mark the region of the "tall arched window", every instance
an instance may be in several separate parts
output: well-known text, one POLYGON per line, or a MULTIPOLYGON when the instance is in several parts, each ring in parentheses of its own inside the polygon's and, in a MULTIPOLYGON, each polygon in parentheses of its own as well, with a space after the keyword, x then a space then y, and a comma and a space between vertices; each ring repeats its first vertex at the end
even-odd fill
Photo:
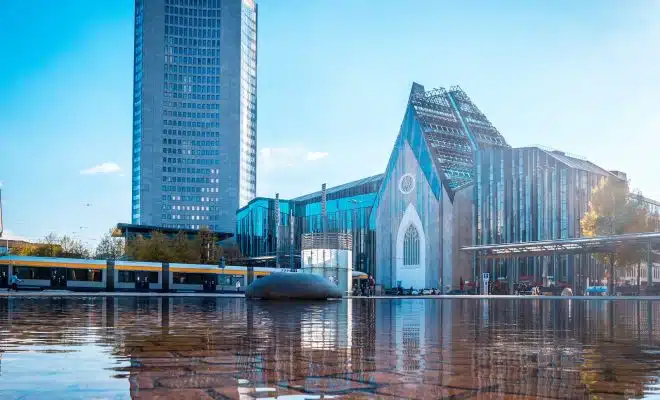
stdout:
POLYGON ((419 235, 417 229, 412 225, 410 225, 405 233, 403 245, 403 265, 418 265, 420 262, 419 235))

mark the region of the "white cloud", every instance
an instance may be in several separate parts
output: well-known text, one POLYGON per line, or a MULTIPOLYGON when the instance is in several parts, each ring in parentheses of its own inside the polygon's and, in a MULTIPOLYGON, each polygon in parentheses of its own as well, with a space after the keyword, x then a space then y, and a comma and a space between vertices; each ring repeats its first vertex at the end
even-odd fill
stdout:
POLYGON ((310 161, 314 161, 322 159, 328 156, 330 154, 327 152, 323 152, 311 151, 307 153, 307 160, 310 161))
POLYGON ((105 174, 118 172, 122 169, 116 163, 110 162, 106 162, 81 171, 80 170, 80 174, 84 175, 105 174))
POLYGON ((275 148, 262 148, 258 160, 262 168, 267 171, 275 169, 289 168, 299 166, 303 163, 317 161, 330 155, 326 152, 311 151, 304 147, 279 147, 275 148))

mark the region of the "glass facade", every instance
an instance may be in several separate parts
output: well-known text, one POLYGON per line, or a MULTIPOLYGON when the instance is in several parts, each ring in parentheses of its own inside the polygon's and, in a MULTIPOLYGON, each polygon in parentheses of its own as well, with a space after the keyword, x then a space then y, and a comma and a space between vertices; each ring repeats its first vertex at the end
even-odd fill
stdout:
POLYGON ((254 0, 244 0, 242 4, 241 25, 241 60, 240 127, 240 156, 239 208, 244 206, 256 196, 256 133, 257 111, 257 78, 256 73, 257 51, 257 8, 254 0))
MULTIPOLYGON (((384 174, 328 189, 324 211, 321 191, 288 200, 256 198, 237 211, 236 239, 244 256, 268 259, 269 264, 284 267, 300 268, 301 237, 304 233, 325 232, 351 233, 353 241, 353 268, 374 276, 376 283, 386 288, 402 283, 405 287, 446 289, 459 286, 461 280, 473 280, 483 272, 490 272, 493 280, 503 278, 512 282, 524 277, 534 281, 583 282, 587 276, 593 279, 602 279, 602 268, 590 256, 551 256, 506 260, 477 259, 460 248, 471 245, 497 244, 581 237, 580 219, 587 212, 592 190, 605 177, 619 176, 603 169, 586 160, 554 150, 537 148, 511 148, 500 133, 460 88, 426 90, 414 82, 399 132, 384 174)), ((644 198, 651 212, 660 212, 660 204, 644 198)))
MULTIPOLYGON (((475 217, 474 240, 475 245, 524 242, 581 237, 580 219, 587 212, 592 190, 603 178, 615 176, 609 172, 585 160, 566 155, 562 152, 535 148, 518 148, 514 149, 492 149, 476 153, 476 179, 474 191, 474 213, 475 217)), ((575 282, 580 271, 595 279, 603 278, 592 258, 584 256, 546 256, 507 260, 477 260, 475 276, 483 272, 490 272, 494 279, 503 278, 516 281, 522 276, 539 282, 545 277, 554 282, 575 282)))
POLYGON ((469 268, 469 264, 460 258, 459 246, 465 238, 472 238, 465 231, 470 222, 463 214, 470 209, 459 204, 467 201, 462 192, 473 184, 475 173, 475 152, 490 148, 508 148, 506 141, 461 88, 456 87, 427 90, 421 84, 413 83, 406 112, 377 197, 372 214, 372 224, 376 226, 377 256, 376 281, 386 287, 392 287, 401 284, 407 287, 444 289, 461 279, 460 267, 469 268), (415 226, 420 240, 419 267, 410 269, 409 260, 418 256, 407 247, 406 231, 419 220, 419 226, 415 226), (405 189, 409 176, 416 183, 411 191, 405 189))
POLYGON ((253 198, 256 190, 256 6, 252 0, 135 0, 135 31, 132 222, 138 224, 191 229, 206 227, 216 231, 234 232, 235 210, 253 198))
POLYGON ((373 270, 374 250, 374 232, 369 225, 370 215, 378 188, 382 179, 382 174, 336 187, 327 189, 326 196, 326 218, 322 212, 321 191, 289 200, 280 200, 269 198, 256 198, 237 212, 237 241, 244 256, 251 257, 275 256, 273 264, 277 263, 283 267, 300 268, 301 238, 303 233, 322 232, 325 224, 328 232, 339 232, 352 234, 353 240, 353 265, 357 270, 368 272, 373 270))

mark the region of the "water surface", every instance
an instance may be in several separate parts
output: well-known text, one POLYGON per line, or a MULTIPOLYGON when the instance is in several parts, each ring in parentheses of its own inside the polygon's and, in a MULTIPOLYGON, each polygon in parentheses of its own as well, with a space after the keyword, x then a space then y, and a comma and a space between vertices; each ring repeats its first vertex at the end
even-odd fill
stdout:
POLYGON ((612 301, 433 299, 359 299, 313 303, 248 301, 240 298, 159 298, 135 297, 107 298, 61 298, 0 298, 0 398, 35 399, 81 398, 146 399, 169 398, 189 399, 316 398, 473 398, 550 398, 559 399, 652 397, 660 394, 660 302, 612 301))

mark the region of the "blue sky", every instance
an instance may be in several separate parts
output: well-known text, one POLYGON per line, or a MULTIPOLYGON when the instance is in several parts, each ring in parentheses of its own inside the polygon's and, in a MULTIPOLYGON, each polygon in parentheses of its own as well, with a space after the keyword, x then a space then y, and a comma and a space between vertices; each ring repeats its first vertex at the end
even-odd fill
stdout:
MULTIPOLYGON (((400 125, 411 83, 415 80, 428 88, 459 84, 513 146, 544 145, 580 155, 604 167, 627 171, 633 186, 652 198, 660 199, 658 148, 660 123, 657 111, 660 102, 659 3, 652 1, 553 1, 539 2, 339 0, 263 0, 259 2, 258 62, 258 195, 290 197, 317 190, 323 182, 333 185, 383 172, 400 125)), ((0 35, 6 60, 0 64, 0 180, 3 186, 5 228, 13 236, 36 239, 52 231, 74 235, 91 243, 116 223, 130 220, 131 107, 132 95, 132 0, 98 0, 38 1, 6 0, 0 2, 0 35)))

